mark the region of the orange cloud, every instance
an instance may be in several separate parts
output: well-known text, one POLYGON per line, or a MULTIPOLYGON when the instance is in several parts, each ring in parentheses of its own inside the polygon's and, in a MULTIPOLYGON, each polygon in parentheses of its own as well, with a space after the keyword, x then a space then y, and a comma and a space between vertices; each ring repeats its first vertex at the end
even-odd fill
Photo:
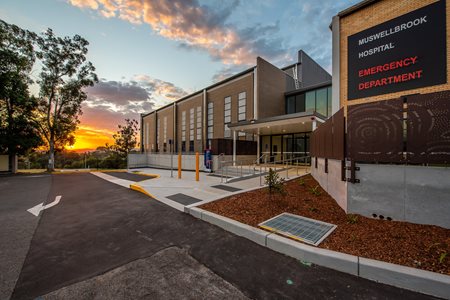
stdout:
POLYGON ((106 18, 116 17, 134 24, 146 23, 151 26, 152 30, 164 37, 180 42, 182 46, 206 50, 214 58, 220 59, 224 64, 250 65, 254 64, 256 56, 263 55, 272 59, 286 59, 286 52, 280 45, 280 41, 271 40, 270 36, 273 31, 278 29, 278 25, 268 26, 263 27, 259 25, 241 31, 225 22, 233 10, 237 6, 237 2, 228 2, 227 6, 215 11, 194 1, 176 0, 67 0, 74 6, 96 10, 106 18))

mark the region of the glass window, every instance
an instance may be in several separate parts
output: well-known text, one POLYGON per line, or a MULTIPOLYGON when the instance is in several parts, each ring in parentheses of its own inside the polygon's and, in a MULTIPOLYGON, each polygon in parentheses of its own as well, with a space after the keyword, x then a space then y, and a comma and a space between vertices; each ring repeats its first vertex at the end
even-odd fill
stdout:
POLYGON ((286 100, 286 112, 287 114, 291 114, 296 112, 295 103, 295 96, 288 96, 286 100))
POLYGON ((225 124, 224 127, 224 137, 226 138, 230 138, 231 136, 231 131, 228 126, 228 124, 225 124))
POLYGON ((156 151, 159 152, 160 150, 160 120, 158 117, 157 124, 157 136, 156 141, 157 139, 156 145, 156 149, 157 147, 156 151))
POLYGON ((238 111, 238 121, 242 121, 246 120, 246 92, 241 92, 240 94, 239 92, 238 111))
POLYGON ((303 156, 305 151, 305 139, 304 134, 294 134, 294 150, 293 150, 296 157, 303 156))
POLYGON ((189 152, 194 152, 194 142, 192 139, 189 143, 189 152))
POLYGON ((320 114, 324 116, 327 116, 327 106, 328 108, 327 101, 327 88, 322 88, 324 89, 320 89, 316 90, 316 111, 320 114))
POLYGON ((295 96, 295 100, 296 104, 295 103, 296 108, 296 112, 305 112, 305 93, 298 95, 295 96))
POLYGON ((191 108, 190 111, 190 122, 189 126, 190 124, 189 130, 190 128, 189 133, 189 140, 192 141, 194 140, 194 117, 195 111, 194 113, 194 108, 191 108))
POLYGON ((227 138, 231 137, 231 131, 228 127, 228 124, 231 123, 231 97, 226 97, 224 100, 224 137, 227 138))
POLYGON ((197 107, 196 124, 196 138, 197 140, 201 140, 202 136, 202 113, 201 106, 199 106, 197 107))
POLYGON ((181 123, 182 131, 182 141, 186 141, 186 111, 182 111, 182 119, 181 123))
POLYGON ((208 139, 212 139, 213 137, 213 102, 209 102, 208 105, 208 116, 207 133, 207 137, 208 139))
POLYGON ((306 103, 305 107, 305 111, 308 112, 314 112, 315 110, 315 105, 316 95, 315 91, 310 91, 305 94, 305 103, 306 103))
POLYGON ((327 89, 328 96, 327 94, 328 111, 328 112, 327 116, 331 116, 332 114, 332 89, 333 88, 329 87, 327 89))

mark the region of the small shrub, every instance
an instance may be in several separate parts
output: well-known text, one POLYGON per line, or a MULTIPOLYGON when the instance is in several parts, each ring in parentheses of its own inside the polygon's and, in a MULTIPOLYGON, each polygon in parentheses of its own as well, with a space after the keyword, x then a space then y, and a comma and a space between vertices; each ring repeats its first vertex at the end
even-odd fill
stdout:
POLYGON ((442 264, 444 261, 447 255, 447 252, 442 252, 440 255, 439 259, 439 263, 442 264))
POLYGON ((320 196, 321 194, 321 192, 319 188, 319 185, 317 185, 313 188, 310 188, 310 192, 314 195, 316 196, 320 196))
POLYGON ((265 184, 268 185, 269 189, 269 193, 272 194, 275 192, 285 195, 286 193, 284 185, 284 179, 279 176, 279 174, 274 171, 273 171, 271 167, 267 176, 265 176, 265 184))
POLYGON ((299 185, 301 186, 305 186, 305 180, 301 178, 298 180, 299 185))
POLYGON ((351 214, 347 215, 347 222, 350 224, 356 224, 358 221, 358 216, 356 215, 351 214))
POLYGON ((309 210, 309 211, 314 212, 318 212, 319 210, 318 209, 314 207, 310 207, 309 210))
POLYGON ((353 233, 347 241, 350 242, 354 242, 358 239, 357 238, 353 233))

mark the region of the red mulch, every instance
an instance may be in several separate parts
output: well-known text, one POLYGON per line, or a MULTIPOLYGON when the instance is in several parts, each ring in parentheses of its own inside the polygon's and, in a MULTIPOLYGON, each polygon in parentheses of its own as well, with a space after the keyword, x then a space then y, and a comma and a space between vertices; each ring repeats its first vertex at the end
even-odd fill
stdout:
POLYGON ((310 174, 301 178, 303 184, 297 179, 286 182, 285 186, 287 194, 283 196, 279 194, 270 195, 267 188, 240 194, 202 205, 201 208, 255 227, 260 223, 282 213, 287 212, 330 223, 337 225, 336 230, 321 243, 319 247, 363 257, 369 258, 450 275, 450 230, 436 226, 415 224, 406 222, 382 220, 370 218, 359 215, 347 215, 329 195, 319 186, 320 195, 313 195, 310 189, 319 185, 310 174))

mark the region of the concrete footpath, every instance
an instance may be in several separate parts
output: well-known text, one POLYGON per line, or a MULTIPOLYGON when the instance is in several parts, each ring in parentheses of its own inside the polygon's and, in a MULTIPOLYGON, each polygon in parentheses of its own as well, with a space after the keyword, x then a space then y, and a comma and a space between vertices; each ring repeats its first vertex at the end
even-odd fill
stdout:
MULTIPOLYGON (((140 182, 136 184, 158 201, 162 202, 180 211, 184 211, 185 207, 194 204, 199 205, 219 199, 234 194, 261 188, 264 183, 264 173, 261 177, 257 175, 239 178, 228 178, 228 184, 224 178, 221 179, 220 174, 212 174, 200 172, 199 182, 195 181, 195 172, 189 171, 183 171, 181 180, 177 178, 178 174, 176 169, 173 172, 173 177, 171 177, 171 170, 144 168, 143 169, 135 169, 140 172, 152 175, 157 175, 158 178, 151 179, 140 182)), ((296 169, 289 169, 279 173, 282 178, 298 178, 296 169)), ((304 168, 297 173, 302 176, 306 174, 304 168)))

